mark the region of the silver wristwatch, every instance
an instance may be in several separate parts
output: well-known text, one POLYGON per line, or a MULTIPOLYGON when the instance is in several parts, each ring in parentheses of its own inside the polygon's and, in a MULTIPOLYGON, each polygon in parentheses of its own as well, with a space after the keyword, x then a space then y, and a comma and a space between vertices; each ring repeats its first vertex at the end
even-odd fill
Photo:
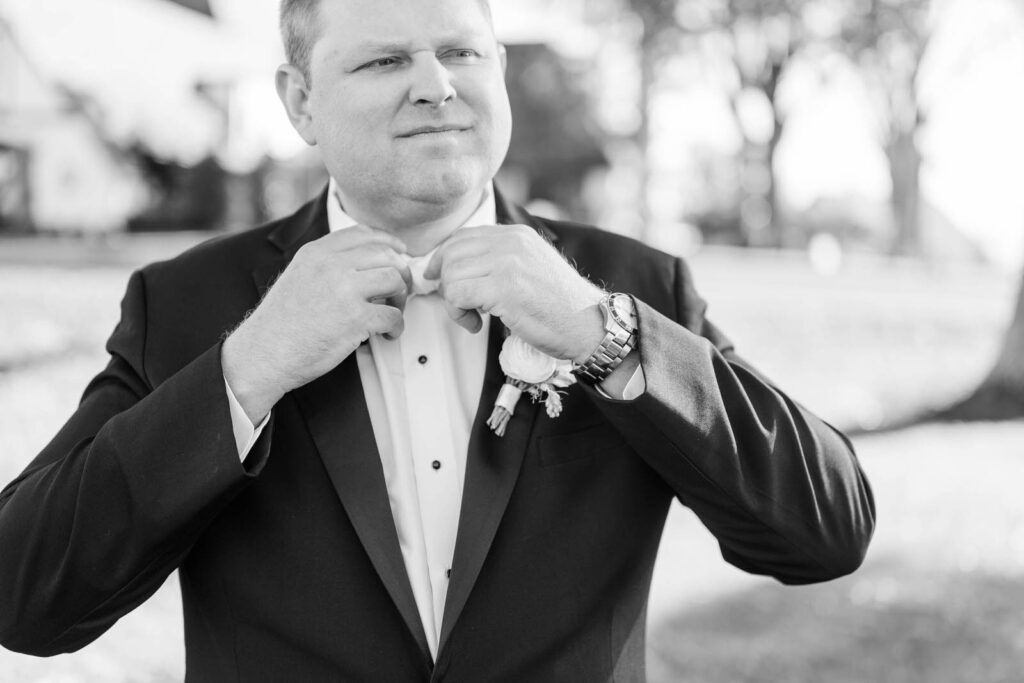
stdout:
POLYGON ((604 318, 605 337, 592 354, 582 363, 574 364, 573 372, 580 381, 592 385, 601 384, 636 346, 638 326, 635 305, 631 297, 623 293, 606 294, 598 303, 604 318))

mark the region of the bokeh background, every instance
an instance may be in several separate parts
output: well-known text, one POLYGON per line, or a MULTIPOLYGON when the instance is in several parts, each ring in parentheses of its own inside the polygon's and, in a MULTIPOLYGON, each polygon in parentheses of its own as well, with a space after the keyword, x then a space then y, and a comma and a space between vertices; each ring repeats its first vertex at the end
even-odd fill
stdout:
MULTIPOLYGON (((1024 681, 1024 304, 1024 2, 1003 0, 492 0, 497 30, 509 51, 508 80, 516 124, 511 151, 499 179, 503 191, 542 214, 589 221, 689 258, 712 317, 745 355, 797 399, 850 433, 875 489, 879 512, 877 535, 864 567, 851 577, 816 587, 788 588, 738 572, 721 559, 714 541, 686 509, 674 507, 664 537, 650 602, 648 664, 650 681, 1001 682, 1024 681)), ((0 483, 13 479, 71 413, 88 378, 104 365, 103 342, 117 321, 118 301, 132 269, 225 231, 239 230, 293 210, 323 188, 324 170, 289 127, 273 91, 272 72, 282 58, 276 32, 276 0, 0 0, 0 483)), ((158 594, 82 652, 41 660, 0 650, 0 682, 181 681, 184 658, 176 579, 172 577, 158 594)))

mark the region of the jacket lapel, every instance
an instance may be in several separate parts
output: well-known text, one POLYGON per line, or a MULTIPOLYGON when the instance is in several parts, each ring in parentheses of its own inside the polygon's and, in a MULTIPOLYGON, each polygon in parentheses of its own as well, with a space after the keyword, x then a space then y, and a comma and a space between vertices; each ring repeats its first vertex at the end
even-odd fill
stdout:
POLYGON ((334 370, 294 392, 330 479, 367 554, 418 645, 424 658, 429 662, 430 654, 422 624, 402 555, 388 495, 381 462, 366 403, 355 357, 351 355, 334 370))
POLYGON ((261 300, 280 273, 285 269, 299 249, 304 245, 326 235, 328 230, 326 205, 327 199, 327 189, 293 215, 281 221, 267 236, 267 241, 276 247, 277 253, 253 269, 253 280, 261 300))
MULTIPOLYGON (((390 505, 381 462, 359 374, 357 362, 353 354, 330 372, 285 397, 296 401, 334 488, 368 556, 414 638, 426 662, 430 662, 430 653, 402 555, 390 505)), ((268 239, 281 250, 280 256, 257 267, 252 274, 261 298, 302 245, 327 234, 326 191, 316 199, 270 233, 268 239)))
MULTIPOLYGON (((499 319, 491 319, 484 384, 471 432, 466 463, 465 482, 451 576, 446 599, 438 650, 440 655, 479 575, 509 501, 523 462, 539 407, 526 397, 521 398, 503 437, 496 436, 486 423, 505 378, 497 359, 506 335, 506 329, 499 319)), ((496 189, 495 194, 499 223, 506 224, 516 223, 530 225, 553 244, 558 237, 534 218, 506 200, 496 189)))
MULTIPOLYGON (((354 355, 329 373, 293 393, 333 485, 365 550, 428 662, 431 657, 400 548, 380 459, 354 355)), ((539 407, 528 399, 521 400, 504 436, 498 437, 485 425, 504 379, 497 359, 507 330, 496 318, 490 326, 484 384, 471 431, 456 546, 438 648, 439 657, 479 575, 509 501, 522 464, 539 407)), ((270 233, 268 239, 282 251, 281 256, 256 268, 253 275, 261 297, 302 245, 327 234, 326 191, 270 233)), ((539 221, 505 199, 496 188, 495 193, 498 223, 529 225, 554 245, 558 237, 539 221)))
POLYGON ((484 385, 469 441, 463 496, 450 582, 447 594, 438 651, 443 649, 478 577, 517 480, 539 407, 525 396, 520 400, 503 436, 497 437, 486 423, 504 379, 497 359, 505 336, 505 328, 498 319, 491 320, 484 385))

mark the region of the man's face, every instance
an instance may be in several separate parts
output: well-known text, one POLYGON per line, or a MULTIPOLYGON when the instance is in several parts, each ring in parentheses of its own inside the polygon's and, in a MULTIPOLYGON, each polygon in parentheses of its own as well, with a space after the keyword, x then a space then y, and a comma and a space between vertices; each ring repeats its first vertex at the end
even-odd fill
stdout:
POLYGON ((321 38, 314 44, 310 68, 312 87, 309 94, 310 125, 326 166, 339 185, 342 196, 364 206, 380 207, 383 214, 400 215, 404 212, 442 214, 456 203, 477 196, 497 171, 507 151, 511 132, 511 115, 504 80, 503 59, 489 19, 478 0, 320 0, 321 38))

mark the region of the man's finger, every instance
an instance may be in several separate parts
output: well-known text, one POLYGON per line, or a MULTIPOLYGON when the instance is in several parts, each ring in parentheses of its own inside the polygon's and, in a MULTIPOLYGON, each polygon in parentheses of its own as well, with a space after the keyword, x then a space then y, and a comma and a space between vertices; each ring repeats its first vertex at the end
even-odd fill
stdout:
POLYGON ((413 286, 413 275, 409 264, 404 260, 398 259, 394 267, 396 268, 406 284, 408 291, 411 291, 413 286))
POLYGON ((408 263, 396 254, 394 266, 401 276, 405 284, 405 289, 401 292, 388 298, 386 303, 395 307, 400 311, 404 313, 408 297, 413 287, 413 276, 408 263))
POLYGON ((359 225, 329 233, 317 241, 334 251, 344 251, 370 244, 381 244, 390 247, 399 253, 407 253, 407 247, 404 242, 394 235, 383 230, 359 225))
POLYGON ((400 317, 393 325, 391 328, 383 332, 382 335, 385 339, 392 341, 398 339, 404 331, 405 324, 404 323, 404 317, 400 317))
POLYGON ((441 273, 445 256, 446 245, 442 244, 434 253, 423 273, 423 278, 430 280, 436 280, 440 278, 441 273))
POLYGON ((371 332, 378 333, 390 340, 397 339, 404 331, 404 317, 402 312, 389 305, 379 304, 374 304, 370 313, 373 319, 370 325, 371 332))
POLYGON ((394 297, 406 296, 408 292, 408 284, 395 267, 388 266, 359 271, 359 280, 356 284, 356 291, 368 301, 376 299, 390 299, 394 297))
POLYGON ((445 263, 457 259, 461 259, 476 255, 484 255, 487 250, 487 241, 479 239, 479 234, 474 238, 473 228, 463 228, 455 233, 442 243, 434 254, 423 273, 425 279, 435 280, 441 277, 445 263))
POLYGON ((384 268, 390 268, 396 270, 404 285, 399 291, 386 295, 378 292, 376 297, 379 301, 395 307, 404 312, 406 301, 413 284, 413 276, 410 268, 405 259, 391 248, 380 245, 375 245, 371 247, 364 246, 350 252, 354 256, 358 256, 359 262, 355 269, 359 272, 366 273, 384 268), (359 252, 366 252, 365 257, 359 252))
POLYGON ((401 293, 383 299, 385 304, 396 308, 400 311, 404 312, 408 298, 408 290, 401 293))
POLYGON ((462 309, 455 306, 445 300, 444 305, 447 313, 454 322, 468 331, 475 334, 481 330, 482 326, 482 318, 478 311, 462 309))
POLYGON ((407 268, 406 261, 400 253, 395 251, 390 245, 377 243, 363 245, 346 250, 334 252, 333 256, 337 263, 347 265, 357 271, 363 271, 385 266, 390 266, 402 271, 407 268))

